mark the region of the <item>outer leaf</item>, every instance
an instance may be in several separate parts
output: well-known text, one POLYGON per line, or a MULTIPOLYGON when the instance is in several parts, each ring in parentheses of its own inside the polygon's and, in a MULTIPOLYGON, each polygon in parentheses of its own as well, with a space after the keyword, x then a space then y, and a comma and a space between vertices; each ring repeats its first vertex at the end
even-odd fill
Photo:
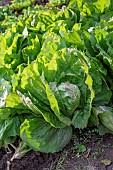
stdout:
POLYGON ((100 106, 99 109, 99 114, 100 122, 107 128, 112 131, 113 131, 113 109, 109 107, 104 106, 100 106))
POLYGON ((20 131, 20 135, 22 139, 28 146, 32 148, 36 151, 46 152, 47 153, 52 152, 57 152, 61 150, 70 140, 72 136, 72 131, 71 127, 66 127, 62 129, 59 129, 51 127, 48 123, 44 121, 44 119, 39 116, 38 118, 34 118, 29 120, 27 118, 21 126, 20 131))
POLYGON ((100 124, 98 128, 99 134, 100 135, 106 135, 104 134, 109 133, 113 134, 113 131, 110 130, 101 124, 100 124))
POLYGON ((83 110, 78 110, 74 112, 74 115, 72 120, 72 124, 73 124, 75 128, 83 129, 83 128, 87 127, 89 118, 91 114, 91 101, 90 96, 87 100, 87 103, 85 105, 83 110))
POLYGON ((2 140, 6 138, 11 136, 15 136, 19 135, 20 125, 22 122, 21 118, 23 117, 17 116, 16 117, 5 120, 2 122, 0 122, 0 140, 2 140))
POLYGON ((96 115, 98 115, 100 122, 100 123, 111 131, 113 131, 113 108, 105 106, 101 106, 93 108, 93 112, 94 111, 96 115))
POLYGON ((99 126, 99 121, 98 114, 94 106, 92 109, 91 115, 89 119, 89 126, 99 126))
POLYGON ((39 114, 43 116, 46 121, 51 124, 51 126, 59 128, 64 128, 66 125, 63 123, 59 121, 59 120, 52 112, 48 107, 43 104, 45 103, 41 103, 32 96, 30 94, 30 97, 26 96, 26 95, 21 93, 21 92, 18 91, 19 96, 20 96, 22 101, 24 105, 28 107, 32 112, 33 115, 34 113, 37 117, 39 114))
POLYGON ((36 61, 35 63, 29 64, 24 70, 22 74, 21 85, 22 89, 26 90, 24 91, 29 91, 33 96, 34 97, 46 104, 49 105, 49 103, 47 99, 47 96, 45 90, 45 86, 43 82, 43 80, 39 73, 38 69, 38 65, 36 61))

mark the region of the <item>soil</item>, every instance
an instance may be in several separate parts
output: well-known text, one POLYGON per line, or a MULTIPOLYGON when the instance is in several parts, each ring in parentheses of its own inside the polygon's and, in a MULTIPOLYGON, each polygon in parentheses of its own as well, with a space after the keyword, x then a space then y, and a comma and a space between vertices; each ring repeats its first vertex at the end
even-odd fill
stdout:
POLYGON ((2 0, 4 1, 0 0, 0 6, 7 5, 5 4, 10 4, 11 3, 10 0, 2 0))
MULTIPOLYGON (((48 1, 49 0, 45 0, 39 1, 41 0, 35 0, 35 1, 34 5, 38 4, 41 5, 45 5, 48 1)), ((11 0, 0 0, 0 6, 3 6, 7 4, 11 4, 11 0)))
MULTIPOLYGON (((20 159, 16 159, 12 161, 10 166, 8 166, 8 160, 9 162, 12 157, 14 153, 7 153, 4 149, 4 148, 0 149, 0 170, 51 170, 113 170, 113 135, 109 134, 107 134, 103 136, 96 135, 90 136, 81 141, 80 140, 80 136, 79 138, 73 137, 73 138, 70 142, 61 152, 53 154, 46 154, 38 152, 30 151, 27 155, 20 159), (86 148, 85 152, 82 148, 81 150, 81 145, 86 148), (75 141, 78 140, 78 142, 75 141)), ((0 0, 0 6, 3 5, 9 4, 11 0, 6 0, 2 1, 0 0)), ((36 3, 44 5, 47 1, 43 1, 43 3, 39 2, 39 0, 37 0, 36 3)))
MULTIPOLYGON (((109 134, 107 134, 103 136, 95 135, 88 139, 83 141, 82 145, 86 147, 86 151, 84 152, 77 151, 75 139, 72 139, 70 142, 61 152, 53 154, 47 154, 38 152, 30 151, 27 155, 20 159, 15 159, 11 164, 10 169, 7 168, 7 161, 11 161, 10 160, 13 155, 13 153, 6 153, 4 149, 0 149, 0 170, 50 170, 113 170, 113 135, 109 134)), ((81 144, 81 142, 79 146, 78 144, 78 150, 81 144)))

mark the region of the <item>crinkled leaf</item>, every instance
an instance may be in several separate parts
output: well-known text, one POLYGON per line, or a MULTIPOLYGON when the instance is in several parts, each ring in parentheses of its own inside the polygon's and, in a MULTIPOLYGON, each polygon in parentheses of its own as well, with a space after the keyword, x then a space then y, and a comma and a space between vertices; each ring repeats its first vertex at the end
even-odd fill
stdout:
POLYGON ((79 105, 80 101, 80 91, 78 87, 76 85, 68 83, 69 82, 65 83, 61 83, 57 88, 57 86, 55 82, 51 82, 50 85, 50 87, 54 94, 58 102, 59 107, 62 112, 64 112, 62 113, 68 116, 68 117, 72 115, 75 110, 79 105))

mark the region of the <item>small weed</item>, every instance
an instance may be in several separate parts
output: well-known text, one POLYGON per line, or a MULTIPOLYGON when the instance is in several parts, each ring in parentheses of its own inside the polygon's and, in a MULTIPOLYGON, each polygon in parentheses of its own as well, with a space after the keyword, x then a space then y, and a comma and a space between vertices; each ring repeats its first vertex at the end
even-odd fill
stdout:
POLYGON ((86 151, 86 147, 82 144, 78 144, 74 147, 73 148, 73 152, 77 152, 76 156, 78 157, 82 156, 80 155, 82 154, 86 151))
POLYGON ((67 156, 67 151, 66 153, 62 155, 59 159, 57 164, 55 170, 64 170, 63 166, 62 165, 64 161, 67 156))
POLYGON ((80 155, 86 151, 86 148, 84 144, 83 143, 79 143, 76 138, 73 137, 74 143, 74 147, 72 149, 74 153, 77 152, 77 155, 75 156, 79 157, 82 156, 80 155))
POLYGON ((98 156, 99 157, 100 156, 105 152, 104 149, 101 148, 97 150, 92 153, 94 159, 96 160, 98 156))
POLYGON ((93 157, 95 161, 99 155, 99 153, 100 152, 96 151, 93 153, 93 157))

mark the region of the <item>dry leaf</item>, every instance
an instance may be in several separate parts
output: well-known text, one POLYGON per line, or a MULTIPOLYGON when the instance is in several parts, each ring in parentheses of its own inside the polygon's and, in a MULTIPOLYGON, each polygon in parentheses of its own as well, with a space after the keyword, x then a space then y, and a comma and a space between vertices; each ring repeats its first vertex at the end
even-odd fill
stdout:
POLYGON ((91 150, 91 148, 88 148, 86 152, 84 152, 83 156, 84 158, 88 158, 89 154, 91 150))
POLYGON ((108 166, 109 165, 110 165, 112 161, 107 159, 100 161, 105 164, 104 165, 108 166))

